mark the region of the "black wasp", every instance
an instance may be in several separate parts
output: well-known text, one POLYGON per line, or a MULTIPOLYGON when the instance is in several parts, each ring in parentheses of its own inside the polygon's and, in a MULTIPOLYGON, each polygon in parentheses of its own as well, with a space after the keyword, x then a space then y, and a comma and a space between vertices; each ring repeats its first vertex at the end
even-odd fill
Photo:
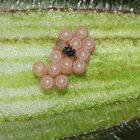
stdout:
POLYGON ((74 56, 75 58, 75 49, 73 49, 69 44, 63 48, 63 53, 69 56, 74 56))

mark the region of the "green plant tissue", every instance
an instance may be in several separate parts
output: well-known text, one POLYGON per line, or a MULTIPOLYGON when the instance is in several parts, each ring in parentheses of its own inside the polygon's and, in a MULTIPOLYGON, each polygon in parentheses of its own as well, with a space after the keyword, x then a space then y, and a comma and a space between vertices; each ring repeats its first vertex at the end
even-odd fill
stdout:
POLYGON ((131 14, 116 14, 102 13, 80 12, 62 12, 58 11, 48 12, 41 12, 30 12, 0 13, 0 140, 30 140, 34 139, 47 140, 67 137, 87 131, 94 131, 100 128, 107 128, 132 119, 136 119, 140 117, 140 16, 131 14), (85 75, 80 76, 70 75, 69 80, 70 84, 68 90, 63 92, 54 90, 44 93, 40 89, 40 82, 32 73, 32 66, 35 61, 41 60, 48 63, 48 55, 52 49, 54 41, 56 38, 59 31, 64 28, 74 29, 79 26, 85 26, 89 29, 90 35, 94 37, 96 41, 96 49, 87 66, 87 71, 85 75))

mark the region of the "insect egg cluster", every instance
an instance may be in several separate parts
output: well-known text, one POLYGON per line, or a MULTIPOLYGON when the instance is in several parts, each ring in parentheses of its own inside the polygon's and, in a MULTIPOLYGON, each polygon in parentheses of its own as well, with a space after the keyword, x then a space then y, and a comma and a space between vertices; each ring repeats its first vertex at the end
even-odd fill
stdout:
POLYGON ((72 31, 68 29, 65 29, 61 31, 60 32, 57 39, 54 44, 53 49, 48 58, 49 62, 49 64, 45 64, 41 61, 35 62, 32 69, 33 73, 40 79, 41 79, 41 88, 45 90, 55 87, 62 89, 66 88, 68 85, 68 75, 72 73, 77 74, 81 74, 85 73, 86 69, 86 64, 89 60, 90 59, 90 55, 94 52, 95 48, 95 41, 91 36, 90 38, 88 30, 84 27, 80 27, 73 31, 72 31))

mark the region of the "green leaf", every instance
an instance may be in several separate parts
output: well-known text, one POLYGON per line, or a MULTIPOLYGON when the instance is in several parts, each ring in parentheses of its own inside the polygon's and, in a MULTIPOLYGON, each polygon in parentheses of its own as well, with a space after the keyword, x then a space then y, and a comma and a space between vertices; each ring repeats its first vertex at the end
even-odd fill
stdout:
POLYGON ((0 138, 6 140, 29 139, 48 139, 61 138, 81 133, 87 131, 94 131, 100 128, 107 128, 119 124, 119 123, 140 117, 140 35, 140 15, 119 14, 121 15, 103 13, 77 12, 30 12, 22 13, 18 12, 16 13, 0 13, 0 66, 0 138), (86 26, 90 30, 90 34, 95 37, 97 45, 95 53, 92 55, 87 67, 87 71, 85 75, 81 76, 69 75, 70 84, 69 89, 63 92, 54 90, 44 93, 40 90, 40 81, 31 73, 32 64, 38 60, 42 60, 47 63, 48 61, 48 55, 52 49, 54 40, 60 30, 66 27, 72 29, 74 29, 79 26, 86 26))

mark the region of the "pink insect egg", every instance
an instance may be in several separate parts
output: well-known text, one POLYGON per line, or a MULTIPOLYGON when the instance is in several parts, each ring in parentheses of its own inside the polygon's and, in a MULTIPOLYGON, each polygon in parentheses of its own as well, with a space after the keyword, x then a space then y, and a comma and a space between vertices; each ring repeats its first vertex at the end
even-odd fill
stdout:
POLYGON ((51 52, 49 56, 49 61, 51 62, 55 62, 56 63, 61 61, 62 57, 62 53, 60 52, 61 51, 55 50, 51 52))
POLYGON ((84 47, 87 47, 90 53, 94 52, 96 44, 94 39, 90 37, 86 38, 85 38, 82 43, 83 48, 84 47))
POLYGON ((67 87, 68 85, 68 77, 66 75, 62 75, 62 74, 58 76, 55 78, 55 86, 60 89, 63 89, 67 87))
POLYGON ((84 27, 79 27, 79 28, 75 30, 75 36, 76 36, 81 39, 83 39, 89 36, 87 35, 89 34, 87 29, 84 27))
POLYGON ((80 39, 77 37, 73 37, 75 38, 72 38, 70 42, 70 47, 71 45, 73 49, 77 50, 81 48, 82 47, 82 43, 80 39))
POLYGON ((86 62, 88 62, 90 58, 90 53, 88 49, 84 47, 84 48, 79 49, 76 54, 77 58, 78 58, 86 62))
POLYGON ((56 50, 62 51, 65 46, 67 45, 63 40, 57 39, 54 44, 54 45, 53 49, 56 50))
POLYGON ((49 75, 53 77, 54 77, 60 74, 61 73, 61 69, 59 64, 57 63, 50 63, 50 65, 49 63, 47 67, 48 73, 49 75))
POLYGON ((45 90, 48 89, 55 87, 54 86, 54 80, 51 76, 47 75, 41 79, 41 88, 45 90))
POLYGON ((64 74, 70 74, 72 71, 72 64, 73 62, 70 58, 66 57, 65 58, 61 60, 60 66, 61 68, 61 72, 64 74))
POLYGON ((33 74, 37 76, 39 78, 41 78, 47 74, 47 68, 45 64, 41 61, 38 61, 34 63, 32 69, 33 74))
POLYGON ((64 40, 62 41, 68 42, 70 39, 71 41, 71 39, 73 36, 73 32, 72 31, 68 29, 66 29, 62 30, 59 34, 59 39, 64 40))
POLYGON ((76 74, 83 74, 86 70, 86 66, 85 62, 79 59, 78 59, 74 61, 73 64, 73 72, 76 74))

